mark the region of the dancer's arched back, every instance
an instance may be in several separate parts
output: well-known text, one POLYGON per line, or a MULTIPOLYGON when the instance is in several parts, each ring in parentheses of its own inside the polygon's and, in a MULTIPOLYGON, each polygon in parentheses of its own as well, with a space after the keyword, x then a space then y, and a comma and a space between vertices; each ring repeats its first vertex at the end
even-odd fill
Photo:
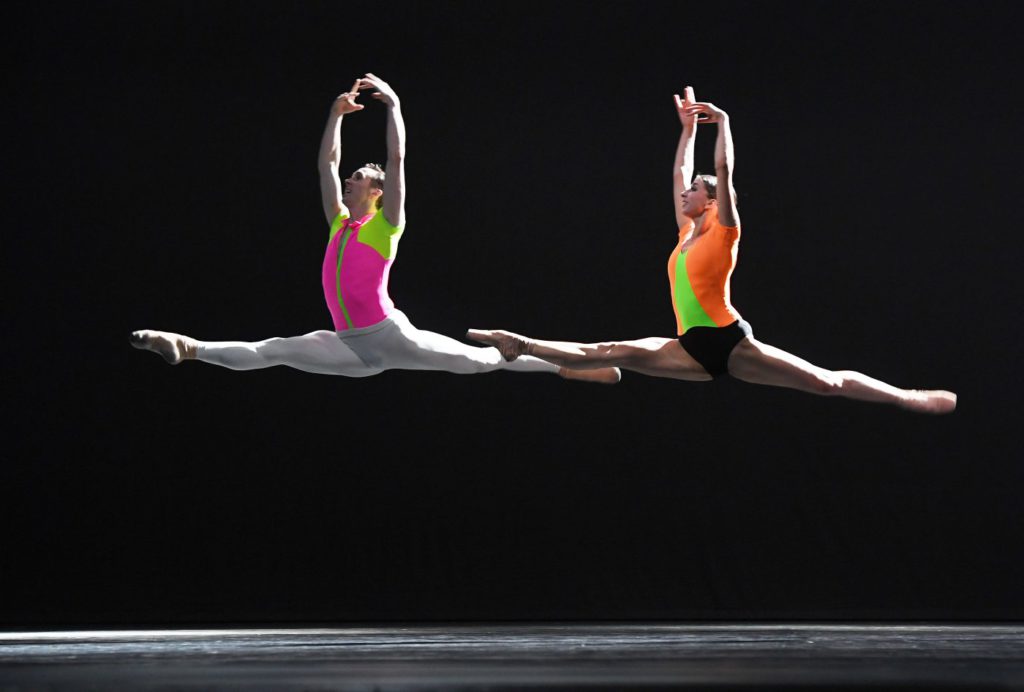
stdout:
POLYGON ((417 329, 402 312, 396 309, 388 291, 388 278, 405 226, 405 179, 404 166, 406 135, 398 96, 389 84, 370 73, 355 81, 351 90, 338 96, 332 105, 320 147, 319 166, 323 207, 330 232, 322 269, 323 292, 336 329, 315 331, 302 336, 268 339, 256 342, 204 342, 180 334, 148 330, 132 332, 131 342, 135 347, 156 352, 173 364, 194 359, 242 371, 284 365, 308 372, 356 377, 372 376, 388 369, 437 370, 460 374, 476 374, 500 369, 558 374, 568 379, 610 383, 619 382, 620 372, 612 367, 584 371, 567 369, 531 356, 508 362, 493 348, 471 346, 434 332, 417 329), (387 168, 367 163, 343 182, 339 179, 342 117, 364 109, 356 100, 360 91, 368 89, 387 107, 387 168))
POLYGON ((669 259, 668 271, 679 336, 675 339, 654 337, 631 341, 588 344, 534 339, 502 330, 469 330, 467 337, 498 347, 510 361, 527 354, 570 368, 584 369, 618 367, 652 376, 688 380, 707 380, 727 374, 747 382, 791 388, 807 392, 891 404, 923 413, 947 413, 955 410, 957 395, 943 390, 911 390, 899 388, 857 372, 827 370, 754 338, 750 325, 740 317, 730 300, 730 278, 736 263, 740 234, 740 221, 733 184, 734 153, 728 114, 710 103, 696 103, 691 88, 686 86, 684 99, 675 95, 676 108, 683 128, 674 162, 674 206, 680 238, 669 259), (701 122, 716 123, 715 176, 693 176, 693 143, 699 116, 701 122))

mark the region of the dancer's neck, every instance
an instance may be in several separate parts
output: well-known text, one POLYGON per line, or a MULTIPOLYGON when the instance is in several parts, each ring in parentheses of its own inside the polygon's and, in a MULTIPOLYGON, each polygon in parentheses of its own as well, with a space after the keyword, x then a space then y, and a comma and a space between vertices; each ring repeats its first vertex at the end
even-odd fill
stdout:
POLYGON ((354 206, 349 209, 350 217, 353 221, 361 219, 366 216, 374 213, 377 211, 375 202, 371 200, 366 205, 354 206))
POLYGON ((700 215, 691 219, 693 223, 693 230, 690 237, 694 238, 698 237, 702 232, 706 221, 709 217, 709 213, 707 210, 700 215))

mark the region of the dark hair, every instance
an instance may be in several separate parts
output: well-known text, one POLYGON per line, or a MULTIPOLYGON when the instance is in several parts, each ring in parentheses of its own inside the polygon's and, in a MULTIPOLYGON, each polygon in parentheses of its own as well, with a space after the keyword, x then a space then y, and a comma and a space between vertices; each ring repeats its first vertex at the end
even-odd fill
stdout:
MULTIPOLYGON (((699 178, 703 181, 708 194, 709 198, 717 200, 717 176, 697 173, 694 177, 694 181, 699 178)), ((738 206, 737 194, 735 188, 732 189, 733 194, 734 204, 738 206)))
POLYGON ((717 176, 711 175, 696 173, 694 179, 698 179, 702 180, 707 191, 709 197, 716 200, 717 180, 717 176))
MULTIPOLYGON (((385 171, 379 164, 373 163, 366 163, 363 167, 372 171, 366 175, 370 182, 371 187, 383 190, 385 175, 385 171)), ((383 194, 376 201, 376 208, 379 209, 383 207, 383 194)))

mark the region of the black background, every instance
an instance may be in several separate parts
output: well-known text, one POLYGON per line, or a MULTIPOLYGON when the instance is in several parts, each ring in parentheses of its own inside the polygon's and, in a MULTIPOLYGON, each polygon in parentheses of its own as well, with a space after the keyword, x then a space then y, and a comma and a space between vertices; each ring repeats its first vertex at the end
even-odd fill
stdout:
MULTIPOLYGON (((603 3, 97 2, 8 4, 4 289, 4 406, 2 625, 53 626, 163 623, 626 619, 729 620, 1003 620, 1024 618, 1020 421, 1020 21, 1011 3, 739 2, 603 3), (537 375, 389 372, 366 380, 314 376, 283 368, 239 373, 191 362, 174 368, 127 345, 133 328, 167 329, 213 340, 293 335, 331 326, 318 281, 325 234, 315 156, 330 101, 368 70, 389 81, 401 96, 408 129, 408 227, 392 277, 391 295, 417 326, 458 337, 469 327, 507 328, 537 337, 600 340, 674 334, 664 263, 675 242, 670 172, 679 126, 670 98, 687 84, 732 114, 744 237, 732 298, 760 338, 827 367, 857 369, 902 386, 952 389, 961 397, 955 415, 939 418, 728 381, 687 384, 629 374, 614 388, 537 375)), ((342 172, 384 157, 384 108, 366 98, 367 109, 345 119, 342 172)), ((698 133, 698 169, 710 170, 714 129, 698 133)))

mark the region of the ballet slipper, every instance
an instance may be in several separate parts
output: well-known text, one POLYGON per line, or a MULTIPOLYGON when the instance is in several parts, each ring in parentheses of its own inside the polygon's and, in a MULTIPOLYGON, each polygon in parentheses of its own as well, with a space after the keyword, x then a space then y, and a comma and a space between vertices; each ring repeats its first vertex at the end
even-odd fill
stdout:
POLYGON ((943 390, 911 390, 910 394, 902 404, 903 408, 920 413, 933 414, 948 414, 955 410, 957 403, 957 394, 943 390))
POLYGON ((492 346, 498 349, 504 359, 510 361, 516 360, 520 355, 529 354, 532 342, 523 336, 502 330, 481 330, 469 329, 466 334, 467 338, 492 346))
POLYGON ((131 333, 130 342, 132 346, 139 349, 152 351, 162 356, 167 362, 175 365, 185 360, 196 359, 197 341, 188 337, 173 333, 150 330, 140 330, 131 333))

